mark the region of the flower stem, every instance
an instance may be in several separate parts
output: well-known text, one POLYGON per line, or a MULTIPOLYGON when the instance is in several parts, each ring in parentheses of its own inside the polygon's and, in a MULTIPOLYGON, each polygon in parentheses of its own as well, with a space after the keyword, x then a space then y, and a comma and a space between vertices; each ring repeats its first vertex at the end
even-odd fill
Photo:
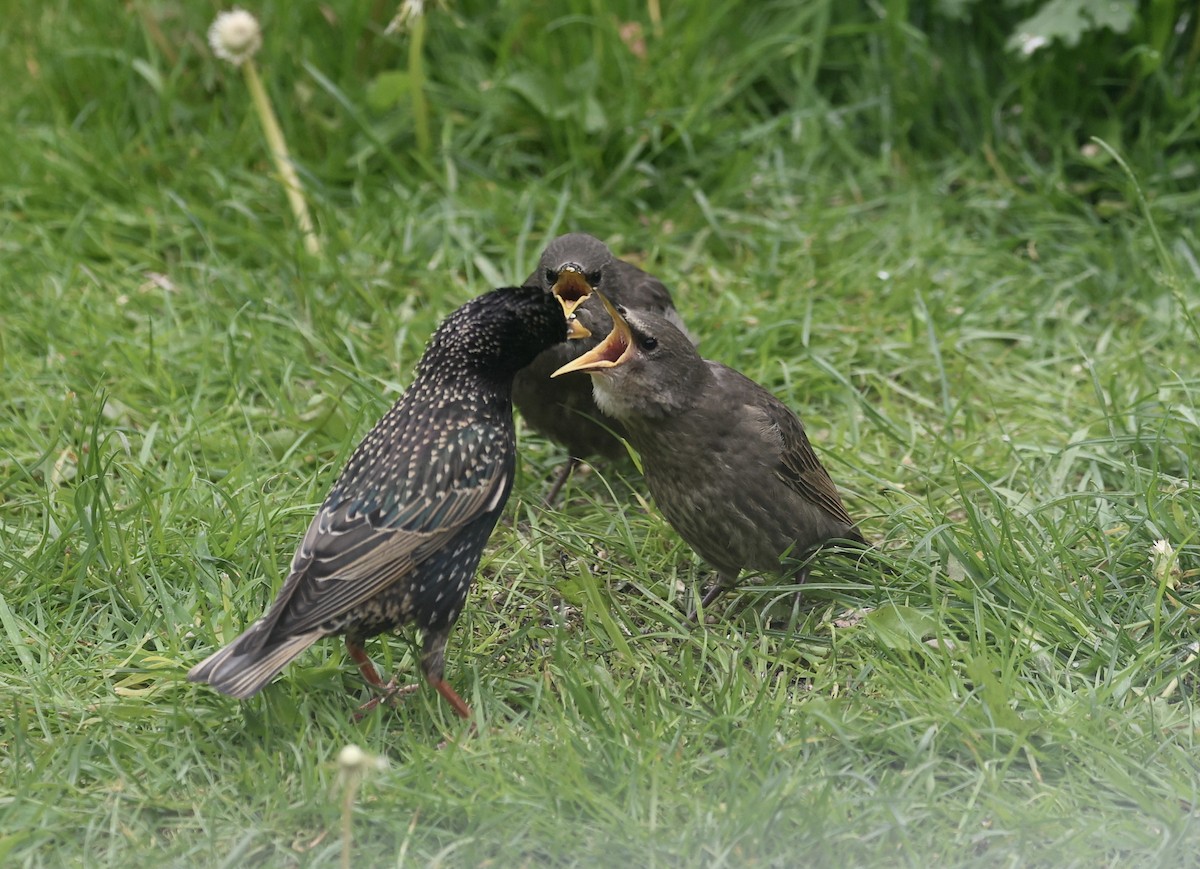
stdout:
POLYGON ((426 17, 421 13, 414 17, 410 37, 408 67, 412 108, 418 152, 426 157, 432 153, 432 146, 428 107, 425 91, 425 79, 423 59, 423 47, 426 31, 426 17))
POLYGON ((310 254, 320 255, 321 247, 314 230, 300 180, 292 164, 284 137, 252 59, 247 59, 242 65, 248 87, 278 171, 282 179, 289 202, 302 234, 306 249, 310 254))
POLYGON ((343 795, 341 824, 342 830, 340 869, 351 869, 352 845, 353 838, 352 813, 356 798, 360 775, 356 773, 350 773, 345 778, 343 795))
POLYGON ((648 0, 647 4, 649 17, 652 25, 652 29, 655 37, 661 38, 663 35, 662 16, 660 4, 659 0, 648 0))

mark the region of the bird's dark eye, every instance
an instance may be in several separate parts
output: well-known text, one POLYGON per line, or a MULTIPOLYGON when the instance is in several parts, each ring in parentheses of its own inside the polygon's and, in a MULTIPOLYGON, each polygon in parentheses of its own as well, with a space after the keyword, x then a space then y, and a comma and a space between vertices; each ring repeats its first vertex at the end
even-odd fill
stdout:
POLYGON ((589 272, 584 275, 585 279, 589 285, 594 288, 598 286, 602 277, 601 273, 598 269, 597 271, 589 272))
POLYGON ((548 284, 553 285, 557 280, 558 276, 555 270, 550 268, 546 268, 544 275, 546 280, 548 284))
POLYGON ((646 335, 640 338, 638 342, 640 348, 645 351, 653 351, 659 344, 658 339, 653 336, 646 335))

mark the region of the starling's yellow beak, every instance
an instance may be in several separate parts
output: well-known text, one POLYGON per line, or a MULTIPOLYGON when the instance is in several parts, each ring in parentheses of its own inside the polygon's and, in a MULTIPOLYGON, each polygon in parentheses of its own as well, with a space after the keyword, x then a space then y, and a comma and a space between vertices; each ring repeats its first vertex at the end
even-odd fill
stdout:
POLYGON ((556 377, 563 374, 578 371, 590 372, 614 367, 626 361, 633 343, 633 336, 629 325, 605 296, 597 291, 598 296, 613 320, 613 329, 599 345, 556 370, 551 376, 556 377))
POLYGON ((571 314, 567 316, 568 334, 567 336, 569 340, 581 339, 590 337, 592 333, 579 321, 576 315, 571 314))
POLYGON ((575 309, 587 299, 595 289, 578 269, 568 265, 561 269, 555 282, 551 288, 551 292, 559 299, 565 314, 568 318, 574 313, 575 309))

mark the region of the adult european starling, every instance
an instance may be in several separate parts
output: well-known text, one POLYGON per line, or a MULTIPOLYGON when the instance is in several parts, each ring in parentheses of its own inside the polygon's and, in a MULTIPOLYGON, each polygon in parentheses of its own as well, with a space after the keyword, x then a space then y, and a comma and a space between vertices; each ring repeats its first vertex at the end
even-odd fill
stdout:
MULTIPOLYGON (((866 544, 847 512, 830 477, 818 459, 796 414, 763 387, 728 366, 703 359, 687 338, 667 318, 648 312, 609 308, 615 327, 598 346, 554 373, 586 371, 592 375, 597 406, 623 424, 627 439, 640 454, 646 482, 662 513, 686 542, 718 570, 718 581, 703 598, 702 607, 710 604, 725 590, 734 586, 742 569, 780 573, 782 556, 798 557, 829 540, 840 539, 866 544)), ((802 583, 808 574, 806 565, 797 578, 802 583)))
POLYGON ((541 255, 537 269, 524 283, 558 295, 568 315, 573 313, 592 336, 547 349, 515 378, 514 402, 530 426, 537 432, 567 448, 569 455, 547 494, 546 503, 552 503, 580 459, 595 456, 611 459, 625 455, 619 437, 625 434, 619 422, 597 408, 587 376, 579 375, 552 380, 552 372, 597 345, 613 324, 603 306, 591 296, 597 289, 616 304, 638 311, 649 311, 662 315, 686 334, 686 330, 673 304, 672 296, 662 282, 630 263, 616 258, 602 241, 585 233, 571 233, 552 240, 541 255))
POLYGON ((431 338, 409 389, 359 444, 305 534, 277 598, 264 615, 233 642, 193 668, 187 678, 241 699, 255 694, 287 664, 321 637, 344 633, 348 652, 370 685, 388 690, 364 650, 364 639, 412 622, 424 632, 421 666, 426 679, 464 719, 471 710, 443 678, 445 645, 452 626, 459 616, 485 544, 510 493, 514 475, 515 445, 511 392, 513 375, 547 348, 567 338, 568 326, 560 303, 538 288, 500 288, 470 301, 445 319, 431 338))

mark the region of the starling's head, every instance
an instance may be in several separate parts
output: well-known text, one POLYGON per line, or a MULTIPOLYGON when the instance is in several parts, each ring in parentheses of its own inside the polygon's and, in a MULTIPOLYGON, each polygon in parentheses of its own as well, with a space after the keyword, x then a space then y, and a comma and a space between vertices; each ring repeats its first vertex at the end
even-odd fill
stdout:
POLYGON ((540 258, 536 274, 537 284, 545 291, 553 293, 561 302, 564 311, 569 317, 595 290, 602 290, 605 273, 614 258, 607 246, 597 238, 584 233, 571 233, 557 238, 550 242, 540 258))
POLYGON ((431 339, 422 362, 422 372, 432 365, 469 369, 484 374, 510 377, 533 361, 538 354, 567 338, 568 326, 561 305, 538 287, 496 289, 469 301, 444 320, 431 339))
POLYGON ((552 376, 581 371, 593 375, 595 398, 599 408, 613 417, 625 421, 662 416, 690 406, 695 400, 709 369, 689 338, 664 316, 645 311, 629 311, 622 307, 614 307, 602 294, 597 293, 613 321, 613 329, 600 344, 555 371, 552 376))

